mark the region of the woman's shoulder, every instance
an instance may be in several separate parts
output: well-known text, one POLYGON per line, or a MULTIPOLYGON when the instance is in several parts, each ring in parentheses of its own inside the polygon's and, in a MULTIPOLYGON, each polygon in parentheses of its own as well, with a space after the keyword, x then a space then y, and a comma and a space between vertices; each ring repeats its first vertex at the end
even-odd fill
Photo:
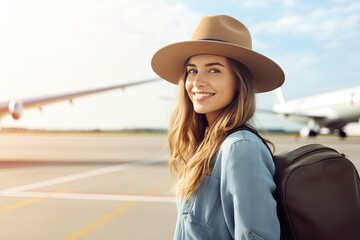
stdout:
POLYGON ((217 157, 220 161, 222 165, 228 165, 233 166, 234 164, 239 165, 245 166, 248 171, 252 165, 257 170, 260 164, 267 167, 265 168, 273 172, 274 166, 271 153, 263 141, 255 134, 249 131, 245 130, 240 130, 233 133, 226 138, 223 142, 219 150, 217 157))
POLYGON ((214 169, 214 176, 220 178, 221 172, 226 169, 226 171, 235 171, 239 174, 243 174, 242 171, 259 171, 259 169, 263 169, 265 171, 269 171, 273 173, 275 168, 273 163, 272 156, 270 152, 261 139, 255 134, 249 131, 245 130, 240 130, 231 134, 225 139, 221 145, 219 150, 216 155, 214 169), (234 168, 234 166, 242 166, 240 167, 234 168))
POLYGON ((227 137, 225 139, 221 145, 219 151, 220 155, 227 157, 235 156, 239 157, 239 155, 243 156, 248 159, 257 158, 261 156, 261 158, 265 158, 271 160, 272 158, 271 153, 261 138, 254 133, 246 130, 240 130, 231 134, 227 137))
POLYGON ((237 131, 232 133, 228 136, 225 139, 222 144, 222 146, 230 146, 235 144, 248 145, 253 145, 253 144, 257 145, 261 142, 260 146, 264 145, 263 144, 263 141, 257 135, 252 132, 245 130, 239 130, 237 131))

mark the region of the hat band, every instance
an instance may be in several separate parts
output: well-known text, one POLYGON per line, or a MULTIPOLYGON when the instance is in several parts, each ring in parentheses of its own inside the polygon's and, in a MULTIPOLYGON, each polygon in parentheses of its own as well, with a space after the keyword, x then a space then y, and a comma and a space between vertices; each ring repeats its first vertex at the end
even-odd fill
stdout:
POLYGON ((210 38, 203 38, 198 40, 203 41, 210 41, 225 42, 229 42, 227 41, 218 39, 210 38))

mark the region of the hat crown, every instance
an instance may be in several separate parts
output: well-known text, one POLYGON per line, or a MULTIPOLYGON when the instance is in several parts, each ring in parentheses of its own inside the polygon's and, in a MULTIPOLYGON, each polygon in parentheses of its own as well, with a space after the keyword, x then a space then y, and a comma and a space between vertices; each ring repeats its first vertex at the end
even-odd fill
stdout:
POLYGON ((202 18, 199 24, 195 30, 192 36, 191 40, 204 40, 223 41, 241 46, 252 50, 252 44, 251 35, 249 31, 246 26, 236 19, 229 16, 223 15, 216 15, 214 16, 206 16, 202 18))

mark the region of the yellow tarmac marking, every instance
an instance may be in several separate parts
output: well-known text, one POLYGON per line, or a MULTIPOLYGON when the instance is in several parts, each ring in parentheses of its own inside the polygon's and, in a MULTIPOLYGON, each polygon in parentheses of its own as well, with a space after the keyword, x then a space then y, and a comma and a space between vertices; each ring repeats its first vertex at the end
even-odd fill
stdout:
POLYGON ((130 208, 138 204, 140 202, 127 202, 122 206, 107 214, 103 216, 91 223, 83 227, 73 234, 65 239, 66 240, 74 240, 79 239, 84 236, 93 231, 94 231, 100 227, 113 219, 130 208))
MULTIPOLYGON (((0 213, 9 211, 24 207, 32 205, 38 203, 46 201, 52 198, 53 193, 47 193, 45 196, 41 197, 32 198, 27 200, 18 202, 13 204, 2 207, 0 207, 0 213)), ((64 191, 63 189, 62 191, 64 191)))
MULTIPOLYGON (((141 202, 138 201, 135 201, 131 202, 126 202, 125 204, 111 212, 102 216, 96 220, 89 224, 81 228, 73 234, 64 239, 67 240, 76 240, 94 231, 121 214, 132 207, 133 207, 141 202)), ((161 182, 146 193, 147 194, 154 194, 166 183, 168 183, 168 179, 165 180, 161 182)))
POLYGON ((50 199, 48 198, 32 198, 34 199, 30 199, 23 201, 21 201, 17 203, 6 206, 0 208, 0 213, 3 212, 5 212, 13 210, 24 207, 38 203, 48 200, 50 199))

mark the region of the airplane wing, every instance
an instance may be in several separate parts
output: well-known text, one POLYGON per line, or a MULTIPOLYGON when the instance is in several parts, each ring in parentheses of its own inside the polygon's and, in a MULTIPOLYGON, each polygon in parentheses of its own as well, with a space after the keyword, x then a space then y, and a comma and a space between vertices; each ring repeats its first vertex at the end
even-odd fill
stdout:
POLYGON ((0 102, 0 117, 4 115, 9 114, 15 119, 20 119, 23 109, 37 108, 41 108, 41 106, 63 101, 68 101, 72 102, 73 99, 103 92, 118 89, 124 89, 128 87, 144 84, 160 80, 162 78, 155 78, 146 80, 121 84, 105 87, 93 89, 60 94, 38 97, 13 100, 2 102, 0 102))
POLYGON ((263 113, 276 115, 281 116, 288 118, 295 118, 303 122, 306 122, 311 119, 315 120, 316 122, 321 121, 326 119, 328 117, 325 115, 318 115, 310 114, 294 113, 278 112, 268 109, 256 109, 256 111, 263 113))

